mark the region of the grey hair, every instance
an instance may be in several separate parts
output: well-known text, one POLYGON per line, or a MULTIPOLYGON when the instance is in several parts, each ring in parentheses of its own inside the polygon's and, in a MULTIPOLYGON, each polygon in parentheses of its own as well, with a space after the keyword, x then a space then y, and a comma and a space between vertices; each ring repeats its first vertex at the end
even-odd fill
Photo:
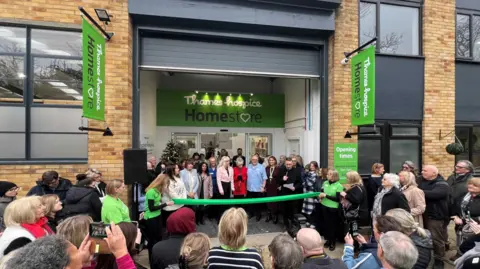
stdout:
POLYGON ((466 167, 470 172, 474 172, 475 168, 473 164, 468 160, 460 160, 456 163, 458 164, 459 163, 464 163, 466 167))
POLYGON ((390 216, 397 220, 402 227, 405 232, 409 234, 415 232, 421 237, 424 238, 429 238, 429 232, 421 227, 420 228, 419 223, 415 222, 415 220, 411 214, 411 213, 406 211, 406 210, 400 208, 396 208, 388 211, 387 211, 385 215, 390 216))
POLYGON ((243 158, 239 157, 237 157, 235 161, 236 164, 239 165, 243 165, 244 163, 243 158))
POLYGON ((391 173, 387 173, 383 175, 384 179, 389 181, 393 186, 399 188, 400 186, 400 181, 398 175, 391 173))
POLYGON ((303 263, 303 259, 304 259, 302 251, 299 245, 289 236, 284 234, 280 234, 275 237, 272 241, 268 247, 271 257, 272 255, 274 265, 273 268, 278 269, 300 269, 303 263))
POLYGON ((418 250, 409 237, 400 232, 394 231, 389 231, 381 236, 379 242, 383 252, 383 257, 386 262, 395 269, 411 269, 416 264, 418 257, 418 250))
POLYGON ((30 243, 19 249, 6 263, 6 268, 13 269, 61 269, 66 267, 70 262, 70 257, 67 250, 70 246, 68 241, 57 236, 46 236, 30 243))

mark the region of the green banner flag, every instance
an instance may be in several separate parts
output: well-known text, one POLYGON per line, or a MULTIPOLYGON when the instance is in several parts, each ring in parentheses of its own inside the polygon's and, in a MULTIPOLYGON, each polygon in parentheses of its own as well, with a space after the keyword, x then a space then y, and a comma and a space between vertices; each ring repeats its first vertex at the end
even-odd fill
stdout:
POLYGON ((184 126, 207 127, 249 127, 272 128, 284 128, 285 104, 284 95, 280 94, 237 94, 207 93, 203 92, 199 93, 184 91, 177 91, 157 90, 157 126, 184 126))
POLYGON ((358 171, 358 144, 354 143, 335 143, 334 146, 334 167, 338 172, 340 177, 341 183, 346 183, 346 173, 350 171, 358 171))
POLYGON ((101 121, 105 121, 105 38, 87 21, 83 19, 82 27, 83 45, 83 117, 101 121))
POLYGON ((375 124, 375 46, 370 46, 370 47, 360 52, 352 58, 351 63, 352 83, 351 110, 351 118, 352 126, 375 124))

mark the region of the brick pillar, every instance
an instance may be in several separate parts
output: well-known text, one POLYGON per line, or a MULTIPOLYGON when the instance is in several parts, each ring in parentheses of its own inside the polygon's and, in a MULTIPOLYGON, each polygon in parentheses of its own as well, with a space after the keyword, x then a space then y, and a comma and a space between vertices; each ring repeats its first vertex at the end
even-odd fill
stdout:
POLYGON ((329 124, 328 128, 329 154, 329 167, 333 167, 333 149, 334 143, 341 143, 356 142, 358 138, 354 137, 350 139, 343 139, 347 130, 354 131, 355 129, 351 127, 351 79, 350 64, 342 65, 341 62, 344 58, 344 52, 351 51, 358 47, 358 0, 343 0, 341 6, 336 10, 335 27, 335 34, 329 38, 329 49, 328 76, 329 80, 328 85, 328 97, 329 101, 328 110, 329 111, 328 118, 329 124))
POLYGON ((455 129, 455 17, 455 0, 425 0, 424 6, 423 23, 423 48, 425 59, 425 80, 424 103, 423 140, 423 164, 436 165, 444 176, 448 176, 452 171, 454 163, 454 156, 447 154, 444 147, 451 142, 451 137, 439 139, 439 134, 440 130, 445 134, 455 129))

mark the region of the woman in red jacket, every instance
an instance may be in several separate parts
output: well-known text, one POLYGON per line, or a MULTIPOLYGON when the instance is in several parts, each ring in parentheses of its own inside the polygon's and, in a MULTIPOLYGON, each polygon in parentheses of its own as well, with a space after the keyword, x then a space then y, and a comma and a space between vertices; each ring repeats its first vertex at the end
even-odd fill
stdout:
MULTIPOLYGON (((247 167, 244 166, 244 162, 242 158, 238 157, 236 160, 232 160, 236 163, 236 167, 234 167, 234 184, 235 188, 233 194, 235 199, 240 199, 245 198, 247 192, 246 188, 247 178, 247 167)), ((238 207, 242 207, 243 209, 243 205, 238 205, 238 207)))

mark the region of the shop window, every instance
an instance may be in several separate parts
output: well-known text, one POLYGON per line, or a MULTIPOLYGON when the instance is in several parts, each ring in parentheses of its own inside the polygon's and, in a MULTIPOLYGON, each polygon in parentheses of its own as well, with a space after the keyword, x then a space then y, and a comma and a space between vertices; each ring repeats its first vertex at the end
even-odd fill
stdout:
POLYGON ((81 31, 60 31, 53 29, 37 29, 29 25, 15 27, 0 25, 0 104, 0 113, 3 119, 0 123, 0 163, 7 163, 13 161, 86 161, 88 157, 88 135, 78 131, 81 117, 82 75, 82 48, 81 31))
POLYGON ((359 11, 360 23, 360 45, 375 37, 379 37, 377 44, 377 50, 382 53, 390 54, 411 55, 420 55, 420 33, 419 20, 420 16, 419 7, 393 5, 382 3, 384 0, 375 0, 377 1, 361 2, 359 11), (379 7, 379 12, 376 11, 379 7))
POLYGON ((456 55, 458 58, 474 60, 475 61, 480 61, 480 14, 457 14, 456 19, 456 55))
POLYGON ((455 156, 456 161, 463 160, 470 160, 473 164, 475 168, 475 173, 478 174, 480 173, 480 143, 479 139, 480 135, 480 126, 456 126, 456 136, 464 146, 465 150, 462 154, 455 156))
POLYGON ((358 165, 360 174, 365 175, 370 175, 373 163, 379 162, 384 164, 386 172, 396 173, 400 170, 402 163, 406 160, 412 161, 419 167, 421 163, 421 133, 420 124, 412 123, 400 123, 380 122, 375 128, 371 126, 359 127, 359 133, 371 132, 375 130, 378 134, 373 134, 359 135, 358 143, 359 147, 359 160, 358 165))

